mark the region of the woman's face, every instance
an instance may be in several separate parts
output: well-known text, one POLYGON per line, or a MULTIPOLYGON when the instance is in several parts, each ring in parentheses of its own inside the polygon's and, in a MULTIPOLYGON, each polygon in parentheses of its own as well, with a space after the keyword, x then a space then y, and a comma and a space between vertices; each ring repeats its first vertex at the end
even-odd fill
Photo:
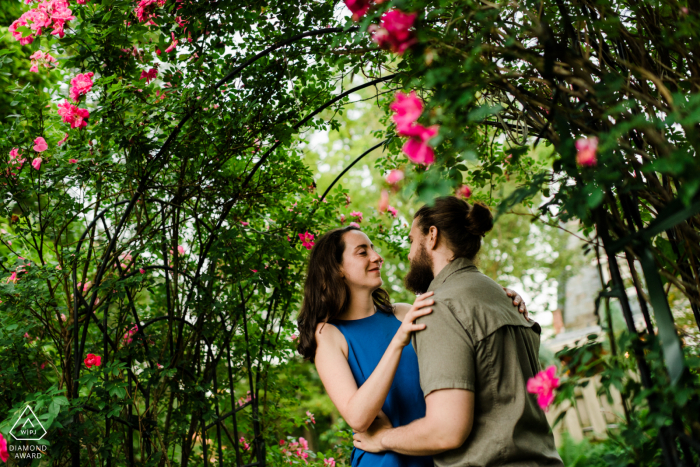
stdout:
POLYGON ((373 291, 382 286, 381 271, 381 267, 383 260, 379 254, 374 250, 374 246, 366 234, 357 230, 351 230, 344 234, 343 239, 345 243, 341 268, 341 273, 344 279, 350 288, 365 288, 373 291))

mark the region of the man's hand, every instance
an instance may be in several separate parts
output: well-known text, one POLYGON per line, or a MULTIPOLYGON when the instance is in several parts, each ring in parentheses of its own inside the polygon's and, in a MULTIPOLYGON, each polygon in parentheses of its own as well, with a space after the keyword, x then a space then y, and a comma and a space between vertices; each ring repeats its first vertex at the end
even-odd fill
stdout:
POLYGON ((513 305, 518 307, 518 311, 523 314, 523 316, 529 321, 529 317, 525 303, 521 296, 516 292, 514 290, 503 287, 504 291, 506 292, 507 296, 513 299, 513 305))
POLYGON ((384 434, 393 427, 390 421, 384 412, 380 411, 377 417, 370 427, 368 428, 366 432, 358 432, 353 435, 354 445, 357 448, 368 452, 377 453, 385 450, 381 444, 381 440, 384 434))

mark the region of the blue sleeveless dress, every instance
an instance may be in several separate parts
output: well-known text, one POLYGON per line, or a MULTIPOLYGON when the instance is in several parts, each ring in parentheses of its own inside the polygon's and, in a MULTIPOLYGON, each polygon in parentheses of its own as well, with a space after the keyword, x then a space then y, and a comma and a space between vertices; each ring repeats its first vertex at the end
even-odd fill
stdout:
MULTIPOLYGON (((329 321, 343 333, 348 345, 348 361, 358 388, 367 380, 378 364, 401 324, 394 315, 378 311, 374 315, 356 320, 335 320, 329 321)), ((411 343, 404 348, 389 392, 381 409, 388 417, 394 427, 405 425, 426 415, 426 407, 420 384, 417 357, 411 343)), ((432 456, 409 456, 392 452, 370 453, 354 447, 351 457, 351 467, 434 467, 432 456)))

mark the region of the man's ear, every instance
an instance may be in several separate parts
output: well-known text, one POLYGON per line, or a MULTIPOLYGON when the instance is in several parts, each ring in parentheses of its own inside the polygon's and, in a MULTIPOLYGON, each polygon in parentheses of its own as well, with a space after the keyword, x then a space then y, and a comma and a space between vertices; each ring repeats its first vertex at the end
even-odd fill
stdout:
POLYGON ((428 233, 426 241, 428 249, 433 250, 437 249, 438 243, 439 232, 436 226, 431 226, 428 233))

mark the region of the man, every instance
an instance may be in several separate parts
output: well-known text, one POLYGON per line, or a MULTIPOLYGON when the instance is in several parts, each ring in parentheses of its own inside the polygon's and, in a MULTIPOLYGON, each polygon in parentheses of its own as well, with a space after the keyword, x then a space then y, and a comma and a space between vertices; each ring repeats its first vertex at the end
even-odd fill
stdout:
POLYGON ((367 432, 354 434, 355 446, 369 452, 392 451, 409 455, 433 455, 437 467, 478 466, 564 466, 555 447, 548 423, 534 396, 526 391, 527 380, 539 371, 538 353, 540 328, 538 324, 523 317, 515 310, 501 287, 478 271, 473 261, 481 245, 481 237, 493 227, 493 218, 487 207, 480 204, 471 205, 454 197, 438 198, 433 207, 424 206, 416 213, 409 236, 411 268, 406 278, 406 286, 415 293, 434 291, 433 313, 419 319, 427 328, 413 335, 413 342, 419 361, 421 386, 426 402, 426 416, 406 426, 392 428, 385 417, 378 418, 367 432))

